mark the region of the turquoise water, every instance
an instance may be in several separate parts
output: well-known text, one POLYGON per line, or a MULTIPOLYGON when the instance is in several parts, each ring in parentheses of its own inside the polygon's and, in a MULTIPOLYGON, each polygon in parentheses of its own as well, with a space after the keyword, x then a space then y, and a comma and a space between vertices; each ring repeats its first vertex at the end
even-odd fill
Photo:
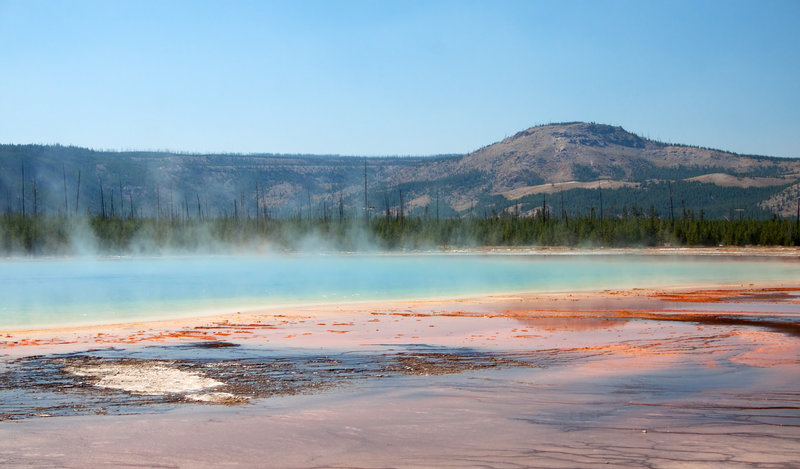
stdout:
POLYGON ((332 255, 180 257, 83 259, 29 259, 0 261, 0 328, 11 328, 111 322, 189 316, 212 310, 231 312, 250 307, 298 303, 344 302, 367 300, 416 299, 519 292, 559 291, 643 287, 666 285, 771 282, 796 282, 800 277, 800 262, 777 259, 616 255, 481 255, 422 254, 418 255, 332 255))

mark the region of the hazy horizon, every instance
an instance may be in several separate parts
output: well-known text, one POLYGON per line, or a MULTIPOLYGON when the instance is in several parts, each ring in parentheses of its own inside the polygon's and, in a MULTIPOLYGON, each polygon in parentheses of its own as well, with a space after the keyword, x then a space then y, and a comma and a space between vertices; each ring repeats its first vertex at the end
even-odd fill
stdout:
MULTIPOLYGON (((66 144, 59 142, 46 143, 38 142, 0 142, 0 145, 41 146, 48 146, 86 149, 93 152, 112 153, 148 153, 169 154, 179 156, 203 156, 207 155, 222 156, 244 156, 282 158, 332 158, 355 159, 370 158, 381 159, 404 158, 455 158, 462 157, 488 146, 498 143, 515 134, 511 134, 503 139, 485 144, 480 147, 465 153, 411 154, 343 154, 326 152, 320 153, 281 153, 271 152, 267 150, 250 152, 223 151, 215 152, 188 151, 165 148, 100 148, 89 146, 66 144)), ((795 159, 800 159, 800 157, 767 155, 763 153, 742 154, 723 148, 717 148, 672 141, 665 142, 660 140, 643 136, 630 132, 633 134, 651 141, 679 147, 698 148, 708 149, 743 156, 795 159)), ((555 122, 536 125, 526 129, 519 129, 519 132, 527 130, 531 128, 584 123, 604 125, 608 124, 593 122, 572 121, 568 122, 555 122)), ((630 133, 629 129, 622 129, 630 133)))

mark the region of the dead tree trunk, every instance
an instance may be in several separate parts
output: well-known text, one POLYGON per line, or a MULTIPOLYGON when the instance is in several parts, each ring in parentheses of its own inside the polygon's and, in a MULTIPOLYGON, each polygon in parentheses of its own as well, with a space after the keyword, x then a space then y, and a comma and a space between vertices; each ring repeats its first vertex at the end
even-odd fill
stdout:
POLYGON ((75 212, 76 216, 78 215, 79 211, 79 201, 80 189, 81 177, 81 173, 80 168, 78 172, 77 183, 76 191, 75 208, 75 212))

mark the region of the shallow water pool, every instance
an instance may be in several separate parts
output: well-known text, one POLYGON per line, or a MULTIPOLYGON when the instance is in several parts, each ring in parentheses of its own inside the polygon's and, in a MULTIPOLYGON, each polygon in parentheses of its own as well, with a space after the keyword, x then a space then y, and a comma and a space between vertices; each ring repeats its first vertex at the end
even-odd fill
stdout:
POLYGON ((586 255, 359 254, 355 255, 302 255, 85 258, 61 259, 16 259, 0 261, 0 328, 8 329, 29 327, 105 323, 182 317, 214 312, 231 312, 274 305, 462 297, 520 292, 565 291, 684 285, 796 282, 800 277, 800 261, 784 258, 745 258, 710 256, 586 255))

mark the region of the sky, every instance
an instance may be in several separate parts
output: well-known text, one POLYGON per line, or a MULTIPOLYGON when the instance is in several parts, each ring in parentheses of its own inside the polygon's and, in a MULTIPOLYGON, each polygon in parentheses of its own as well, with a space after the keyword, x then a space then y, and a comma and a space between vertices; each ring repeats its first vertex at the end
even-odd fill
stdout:
POLYGON ((748 154, 800 157, 800 0, 543 1, 471 0, 274 1, 130 0, 0 0, 0 143, 33 143, 75 145, 98 149, 340 154, 345 155, 421 155, 467 153, 530 127, 551 122, 586 121, 617 125, 645 137, 748 154))

